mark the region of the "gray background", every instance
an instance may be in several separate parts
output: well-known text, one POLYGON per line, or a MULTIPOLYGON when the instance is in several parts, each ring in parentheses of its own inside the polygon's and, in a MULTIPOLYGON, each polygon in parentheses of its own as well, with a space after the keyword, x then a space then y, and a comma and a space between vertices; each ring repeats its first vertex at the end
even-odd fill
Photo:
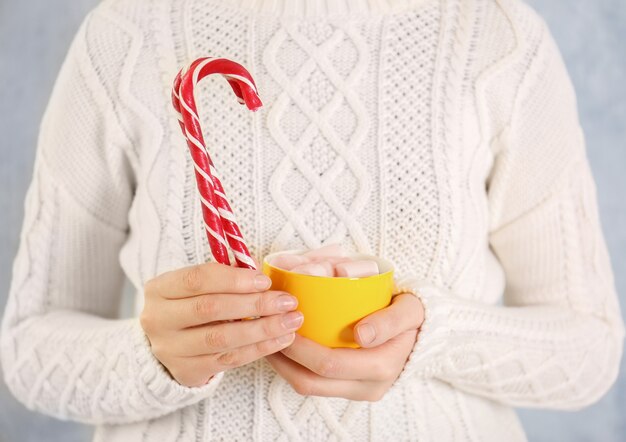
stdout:
MULTIPOLYGON (((626 53, 626 2, 622 0, 530 0, 531 4, 546 18, 566 60, 578 94, 580 114, 588 144, 587 148, 596 180, 604 231, 610 251, 618 289, 626 311, 626 200, 623 195, 626 188, 626 53)), ((30 179, 38 126, 55 78, 70 41, 86 12, 97 2, 93 0, 0 0, 0 304, 3 309, 9 285, 13 257, 16 251, 23 212, 23 198, 30 179)), ((582 411, 574 413, 520 410, 530 441, 590 441, 614 442, 626 440, 626 371, 622 369, 618 383, 600 402, 582 411)), ((59 421, 28 411, 13 399, 0 380, 0 442, 55 441, 82 441, 90 439, 91 430, 84 426, 59 421)))

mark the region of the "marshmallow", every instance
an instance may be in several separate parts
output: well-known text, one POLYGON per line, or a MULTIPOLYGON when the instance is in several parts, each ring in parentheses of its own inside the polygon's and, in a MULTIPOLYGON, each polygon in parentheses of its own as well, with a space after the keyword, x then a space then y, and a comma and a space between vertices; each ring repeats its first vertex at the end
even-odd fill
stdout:
POLYGON ((358 261, 345 262, 339 263, 335 265, 335 275, 339 277, 348 277, 355 278, 373 276, 379 274, 379 271, 377 262, 372 260, 356 260, 358 261))
POLYGON ((270 264, 274 266, 288 271, 294 269, 292 268, 311 262, 310 258, 303 255, 285 253, 276 256, 271 260, 270 264))
POLYGON ((345 252, 342 247, 340 243, 333 243, 307 252, 303 255, 313 259, 317 258, 336 257, 345 257, 345 252))
POLYGON ((314 276, 333 277, 334 273, 333 265, 328 262, 314 262, 300 265, 295 267, 291 269, 292 272, 297 273, 314 276))
POLYGON ((276 255, 269 263, 274 266, 291 272, 313 276, 330 277, 342 277, 357 278, 378 275, 380 272, 376 261, 363 259, 359 260, 355 260, 347 256, 340 243, 332 243, 316 249, 307 251, 303 254, 293 254, 287 253, 276 255))
POLYGON ((354 259, 347 257, 335 256, 331 256, 325 257, 321 256, 319 257, 315 257, 311 258, 311 262, 328 262, 334 265, 339 263, 352 261, 354 259))

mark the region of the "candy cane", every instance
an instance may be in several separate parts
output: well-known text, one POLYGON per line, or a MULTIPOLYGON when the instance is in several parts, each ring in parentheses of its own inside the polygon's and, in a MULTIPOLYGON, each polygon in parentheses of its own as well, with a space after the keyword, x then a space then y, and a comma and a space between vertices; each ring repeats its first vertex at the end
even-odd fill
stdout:
POLYGON ((181 70, 175 79, 172 92, 172 103, 178 115, 180 127, 185 137, 193 159, 196 179, 201 201, 205 227, 212 253, 217 262, 229 265, 230 261, 228 256, 227 243, 231 248, 238 266, 255 269, 256 265, 246 246, 225 193, 222 183, 218 176, 204 140, 197 111, 194 94, 195 87, 200 80, 211 74, 220 74, 227 79, 240 104, 245 104, 253 112, 262 106, 254 81, 248 71, 238 63, 225 59, 201 58, 192 63, 188 68, 181 70))

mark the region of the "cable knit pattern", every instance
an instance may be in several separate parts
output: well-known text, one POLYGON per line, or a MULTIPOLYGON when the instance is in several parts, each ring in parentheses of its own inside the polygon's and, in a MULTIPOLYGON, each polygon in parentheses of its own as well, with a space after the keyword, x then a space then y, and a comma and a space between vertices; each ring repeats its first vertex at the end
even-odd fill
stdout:
POLYGON ((97 424, 95 441, 318 440, 521 441, 526 437, 511 406, 576 409, 596 401, 614 382, 620 362, 624 332, 610 264, 598 216, 596 192, 577 115, 575 95, 554 41, 540 18, 519 0, 288 0, 105 0, 84 20, 62 68, 42 124, 33 178, 25 205, 25 219, 1 336, 2 363, 7 386, 28 407, 56 417, 97 424), (227 84, 219 79, 203 81, 197 95, 205 136, 253 256, 258 260, 270 252, 340 241, 350 250, 381 255, 395 263, 397 288, 422 298, 427 318, 402 373, 382 400, 372 403, 298 395, 265 359, 217 374, 205 387, 187 388, 174 381, 153 354, 136 317, 143 306, 142 284, 161 272, 212 259, 204 233, 191 162, 169 102, 170 84, 180 66, 202 55, 231 57, 253 73, 265 106, 254 114, 237 105, 227 84), (118 312, 124 275, 136 287, 136 316, 120 320, 118 312))

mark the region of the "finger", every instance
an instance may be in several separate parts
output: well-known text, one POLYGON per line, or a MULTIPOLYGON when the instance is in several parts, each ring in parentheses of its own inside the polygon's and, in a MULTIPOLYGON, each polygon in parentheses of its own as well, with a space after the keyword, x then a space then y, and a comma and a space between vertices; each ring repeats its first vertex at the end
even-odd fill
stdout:
POLYGON ((367 401, 375 401, 380 399, 384 394, 387 389, 383 384, 356 380, 352 380, 332 379, 323 377, 311 371, 299 364, 288 358, 280 352, 268 355, 265 359, 270 363, 276 372, 287 381, 298 394, 305 396, 340 397, 352 400, 367 401))
POLYGON ((294 311, 286 314, 271 315, 252 320, 227 322, 216 324, 211 324, 185 329, 170 335, 163 345, 170 345, 175 349, 177 355, 186 356, 196 356, 224 352, 258 342, 278 337, 297 330, 303 324, 303 316, 301 312, 294 311))
POLYGON ((418 298, 412 294, 405 294, 394 295, 391 305, 383 309, 377 311, 359 321, 354 328, 354 336, 355 340, 360 346, 369 348, 377 346, 405 331, 419 328, 423 322, 424 316, 424 310, 422 305, 418 298))
POLYGON ((205 385, 212 375, 225 370, 234 368, 248 364, 263 357, 279 351, 286 346, 290 345, 293 340, 295 333, 289 333, 280 337, 258 342, 232 350, 216 354, 188 357, 181 357, 176 360, 176 367, 180 367, 178 371, 174 370, 172 374, 179 383, 192 387, 205 385))
POLYGON ((402 350, 408 348, 407 338, 403 336, 375 348, 331 348, 320 344, 310 339, 297 335, 292 345, 280 352, 287 357, 322 377, 347 380, 385 380, 394 377, 404 364, 398 356, 409 352, 402 350))
POLYGON ((163 301, 168 306, 163 308, 163 326, 173 329, 181 329, 217 321, 239 319, 250 317, 273 315, 293 310, 298 306, 298 299, 286 293, 278 291, 267 291, 258 293, 246 294, 211 294, 173 300, 163 301))
POLYGON ((269 289, 272 281, 258 270, 239 268, 216 263, 204 263, 164 273, 146 284, 146 289, 158 296, 169 299, 174 299, 212 293, 251 293, 263 291, 269 289))

